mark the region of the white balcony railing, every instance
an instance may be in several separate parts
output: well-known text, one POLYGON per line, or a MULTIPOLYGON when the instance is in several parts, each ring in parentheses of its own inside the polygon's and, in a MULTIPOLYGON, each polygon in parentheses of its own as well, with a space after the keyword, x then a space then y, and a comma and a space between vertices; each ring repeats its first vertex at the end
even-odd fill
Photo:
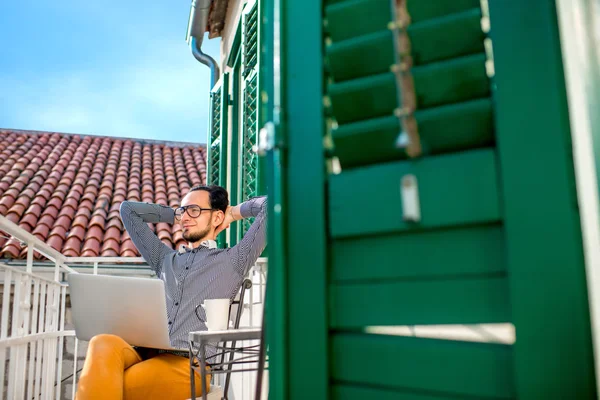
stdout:
POLYGON ((75 272, 66 265, 64 256, 4 217, 0 215, 0 230, 28 246, 26 269, 0 264, 0 276, 3 283, 2 306, 0 326, 0 391, 5 399, 47 399, 60 398, 61 388, 63 346, 65 336, 74 336, 74 331, 65 330, 65 314, 66 286, 59 281, 60 271, 75 272), (47 278, 33 273, 34 250, 54 263, 53 278, 47 278))
MULTIPOLYGON (((68 305, 66 300, 68 293, 65 276, 69 273, 84 273, 135 276, 155 276, 142 258, 101 257, 97 258, 66 257, 7 219, 0 215, 0 235, 10 236, 28 247, 27 260, 10 260, 5 263, 0 262, 0 284, 2 282, 0 328, 0 377, 0 399, 48 399, 75 398, 77 375, 82 366, 77 354, 85 351, 85 343, 81 344, 75 337, 75 331, 69 329, 68 305), (73 361, 64 359, 65 341, 74 345, 67 355, 73 361), (34 251, 44 256, 45 260, 34 260, 34 251), (63 391, 63 384, 71 384, 73 388, 65 388, 69 393, 63 391)), ((241 327, 260 327, 264 299, 266 259, 259 259, 249 274, 254 286, 246 293, 241 327)), ((256 372, 244 372, 231 375, 230 398, 241 399, 253 399, 256 372)), ((217 384, 223 382, 218 377, 217 384)))

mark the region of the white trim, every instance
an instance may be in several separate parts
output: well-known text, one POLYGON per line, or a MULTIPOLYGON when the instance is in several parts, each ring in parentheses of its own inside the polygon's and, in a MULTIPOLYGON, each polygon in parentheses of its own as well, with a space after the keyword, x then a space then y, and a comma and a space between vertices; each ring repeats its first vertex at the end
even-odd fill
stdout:
MULTIPOLYGON (((63 284, 52 279, 42 277, 33 273, 24 271, 20 269, 7 265, 3 263, 0 263, 0 267, 3 269, 8 270, 17 274, 30 277, 31 279, 35 279, 43 281, 51 284, 55 284, 61 286, 68 286, 65 284, 63 284)), ((47 267, 49 272, 53 272, 55 269, 55 267, 47 267)))
POLYGON ((590 315, 595 362, 596 382, 600 382, 600 248, 600 225, 598 188, 589 108, 590 104, 590 87, 585 80, 591 76, 593 67, 588 62, 597 58, 588 55, 588 49, 596 46, 592 41, 595 33, 586 31, 586 24, 581 21, 589 16, 583 0, 556 0, 557 7, 568 100, 578 203, 579 205, 587 280, 590 315))
POLYGON ((67 264, 86 263, 86 264, 98 262, 99 263, 129 264, 134 264, 138 263, 147 265, 146 261, 141 257, 65 257, 65 261, 67 264))
POLYGON ((49 259, 58 263, 60 267, 70 272, 74 272, 65 263, 65 256, 64 256, 53 248, 46 244, 30 233, 24 230, 0 214, 0 230, 4 231, 18 240, 30 246, 34 246, 36 251, 49 259))

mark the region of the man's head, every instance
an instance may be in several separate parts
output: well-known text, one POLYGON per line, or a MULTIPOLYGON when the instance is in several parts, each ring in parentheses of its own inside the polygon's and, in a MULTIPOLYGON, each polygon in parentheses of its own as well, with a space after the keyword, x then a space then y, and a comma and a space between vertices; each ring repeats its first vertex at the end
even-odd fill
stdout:
POLYGON ((176 218, 182 227, 183 238, 190 243, 195 243, 204 240, 211 239, 215 239, 214 231, 223 222, 227 208, 229 204, 228 195, 227 191, 223 187, 213 185, 211 186, 195 186, 182 198, 181 207, 176 212, 176 218))

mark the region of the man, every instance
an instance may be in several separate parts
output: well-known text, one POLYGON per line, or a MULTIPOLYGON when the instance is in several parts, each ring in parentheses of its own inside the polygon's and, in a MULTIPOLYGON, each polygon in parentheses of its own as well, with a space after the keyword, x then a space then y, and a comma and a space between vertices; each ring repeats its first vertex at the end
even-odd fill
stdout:
MULTIPOLYGON (((206 330, 204 310, 199 306, 205 299, 218 298, 233 298, 237 293, 246 274, 266 247, 266 197, 255 198, 234 207, 229 206, 227 191, 220 186, 195 186, 182 200, 181 207, 175 209, 155 204, 125 201, 121 205, 120 210, 123 223, 132 240, 148 264, 165 283, 169 335, 172 347, 179 349, 188 348, 188 332, 206 330), (146 223, 175 222, 181 223, 183 236, 189 246, 175 251, 167 246, 152 232, 146 223), (255 221, 241 241, 233 248, 217 249, 215 239, 217 235, 235 221, 255 216, 255 221)), ((112 335, 98 335, 90 341, 85 363, 78 385, 77 400, 98 399, 188 399, 190 395, 189 361, 187 352, 169 352, 161 350, 151 352, 133 348, 119 337, 112 335)), ((201 395, 201 380, 196 378, 196 395, 201 395)), ((208 351, 207 358, 215 353, 208 351)))

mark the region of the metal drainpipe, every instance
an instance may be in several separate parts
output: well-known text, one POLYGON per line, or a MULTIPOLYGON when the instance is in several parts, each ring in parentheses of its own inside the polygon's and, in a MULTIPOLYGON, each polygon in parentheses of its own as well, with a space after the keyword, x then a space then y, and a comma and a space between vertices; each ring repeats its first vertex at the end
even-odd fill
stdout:
POLYGON ((198 41, 193 36, 190 43, 191 50, 193 55, 197 60, 203 64, 208 66, 211 71, 211 88, 214 86, 219 77, 220 71, 217 62, 209 55, 201 51, 201 47, 202 41, 198 41))
POLYGON ((211 4, 211 0, 192 0, 190 14, 190 19, 188 27, 188 38, 191 38, 190 42, 190 46, 193 56, 201 63, 208 66, 211 71, 211 90, 219 78, 220 71, 219 70, 218 64, 212 57, 205 53, 201 49, 208 19, 211 4))

